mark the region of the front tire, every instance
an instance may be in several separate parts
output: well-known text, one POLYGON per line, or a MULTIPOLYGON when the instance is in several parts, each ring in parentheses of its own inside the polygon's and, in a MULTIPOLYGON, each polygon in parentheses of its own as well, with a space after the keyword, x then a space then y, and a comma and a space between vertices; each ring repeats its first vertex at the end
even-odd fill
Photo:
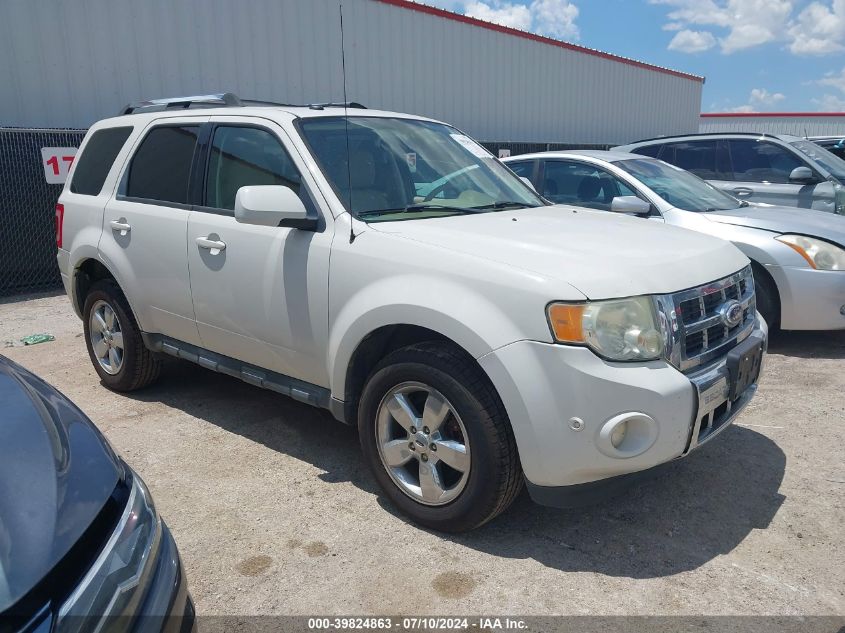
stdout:
POLYGON ((87 294, 83 309, 84 334, 89 356, 103 384, 113 390, 123 392, 133 391, 149 385, 159 377, 160 362, 144 345, 138 326, 127 300, 117 284, 111 280, 102 280, 95 283, 87 294))
POLYGON ((755 285, 757 309, 765 320, 770 330, 773 331, 779 326, 780 306, 779 294, 777 288, 768 274, 761 266, 753 262, 752 265, 752 271, 755 285))
POLYGON ((389 499, 415 522, 433 529, 450 532, 462 532, 482 525, 505 510, 521 490, 523 480, 517 449, 508 418, 495 390, 471 358, 450 346, 439 343, 422 343, 395 351, 378 364, 366 384, 360 402, 358 423, 363 452, 375 477, 389 499))

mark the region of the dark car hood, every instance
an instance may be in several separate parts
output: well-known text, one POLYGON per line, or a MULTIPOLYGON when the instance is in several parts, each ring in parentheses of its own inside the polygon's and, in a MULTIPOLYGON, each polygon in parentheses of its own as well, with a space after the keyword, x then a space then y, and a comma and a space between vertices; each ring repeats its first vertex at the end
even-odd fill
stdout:
POLYGON ((122 476, 122 465, 102 436, 84 414, 52 387, 14 363, 0 355, 0 499, 0 614, 20 600, 64 557, 103 508, 122 476))
POLYGON ((762 229, 778 233, 791 233, 812 236, 845 245, 845 216, 812 209, 802 209, 790 207, 756 205, 725 211, 708 212, 705 216, 716 222, 762 229))

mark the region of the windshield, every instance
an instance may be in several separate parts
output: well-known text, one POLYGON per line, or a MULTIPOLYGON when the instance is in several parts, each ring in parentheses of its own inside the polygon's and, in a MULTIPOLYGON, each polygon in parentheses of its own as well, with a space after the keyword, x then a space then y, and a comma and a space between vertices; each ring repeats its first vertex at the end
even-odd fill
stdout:
POLYGON ((845 184, 845 161, 826 149, 810 141, 797 141, 792 143, 793 148, 794 147, 817 163, 841 183, 845 184))
POLYGON ((655 159, 631 159, 613 163, 637 179, 674 207, 687 211, 700 212, 731 210, 742 206, 738 200, 724 193, 693 174, 684 170, 655 159))
POLYGON ((546 204, 538 195, 475 141, 444 124, 412 119, 355 116, 351 117, 323 117, 303 119, 298 122, 300 131, 344 207, 354 215, 369 222, 420 218, 540 206, 546 204))

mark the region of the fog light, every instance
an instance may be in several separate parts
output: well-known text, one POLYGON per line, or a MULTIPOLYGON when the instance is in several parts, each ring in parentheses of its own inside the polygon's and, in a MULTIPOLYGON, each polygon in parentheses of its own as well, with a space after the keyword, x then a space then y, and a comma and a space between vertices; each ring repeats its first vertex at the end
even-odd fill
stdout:
POLYGON ((615 426, 611 434, 610 439, 612 444, 614 448, 618 448, 623 442, 625 438, 628 424, 627 421, 623 421, 615 426))

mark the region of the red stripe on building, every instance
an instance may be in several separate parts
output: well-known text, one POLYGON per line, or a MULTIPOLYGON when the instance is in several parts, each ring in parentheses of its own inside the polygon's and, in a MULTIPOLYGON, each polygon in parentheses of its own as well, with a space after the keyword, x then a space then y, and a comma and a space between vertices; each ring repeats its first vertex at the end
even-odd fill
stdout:
POLYGON ((704 83, 705 78, 700 76, 670 69, 593 49, 493 23, 423 4, 419 4, 410 0, 374 0, 382 3, 407 9, 478 27, 565 49, 656 72, 704 83))

